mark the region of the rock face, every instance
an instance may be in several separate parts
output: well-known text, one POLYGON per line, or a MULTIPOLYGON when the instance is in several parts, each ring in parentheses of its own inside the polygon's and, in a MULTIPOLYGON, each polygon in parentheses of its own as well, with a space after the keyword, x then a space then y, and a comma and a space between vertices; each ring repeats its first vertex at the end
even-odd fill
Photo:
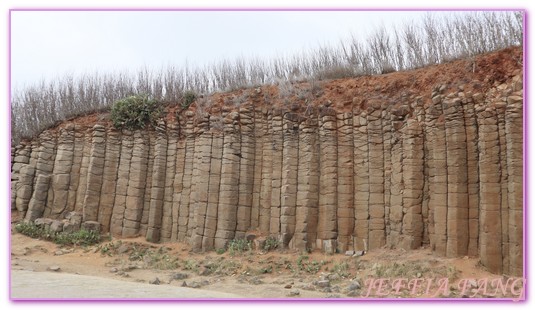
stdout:
POLYGON ((272 107, 260 98, 234 106, 224 106, 208 113, 201 110, 184 112, 174 121, 161 121, 157 128, 145 131, 118 131, 108 126, 65 125, 43 132, 38 138, 15 147, 12 155, 12 208, 24 213, 27 222, 43 218, 64 220, 64 231, 87 222, 104 232, 123 237, 145 236, 151 242, 170 241, 189 242, 196 251, 224 248, 231 239, 245 238, 249 230, 277 237, 281 246, 300 249, 320 248, 332 252, 372 250, 386 245, 408 249, 430 246, 437 254, 449 257, 480 256, 482 262, 491 272, 521 275, 523 270, 523 104, 521 75, 518 75, 484 93, 456 92, 444 93, 439 86, 433 93, 416 96, 399 96, 394 100, 379 97, 361 104, 361 98, 354 98, 350 108, 338 109, 328 104, 302 109, 272 107), (71 212, 82 216, 75 221, 71 212))

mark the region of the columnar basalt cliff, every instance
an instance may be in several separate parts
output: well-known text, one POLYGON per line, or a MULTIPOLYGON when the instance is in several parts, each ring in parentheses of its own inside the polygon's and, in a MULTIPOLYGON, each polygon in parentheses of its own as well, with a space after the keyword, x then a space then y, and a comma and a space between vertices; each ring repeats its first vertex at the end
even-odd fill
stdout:
MULTIPOLYGON (((279 98, 275 86, 246 90, 250 97, 237 104, 225 93, 201 99, 189 109, 175 113, 171 108, 155 128, 142 131, 115 130, 104 117, 92 116, 66 122, 46 131, 31 141, 24 141, 12 149, 12 208, 21 212, 26 221, 47 218, 62 220, 73 211, 82 214, 82 222, 95 221, 101 224, 101 231, 122 237, 144 236, 151 242, 189 242, 195 250, 211 250, 224 247, 230 240, 245 237, 247 233, 276 236, 288 248, 306 249, 372 250, 386 245, 410 250, 429 245, 437 255, 450 257, 479 256, 483 265, 495 273, 523 275, 523 85, 521 68, 490 63, 494 56, 487 56, 488 67, 474 61, 465 79, 449 81, 439 74, 468 61, 381 76, 325 83, 324 93, 310 101, 297 97, 279 98), (484 71, 479 81, 471 69, 484 71), (430 74, 417 73, 423 70, 436 70, 430 74)), ((504 51, 494 57, 506 57, 510 51, 504 51)))

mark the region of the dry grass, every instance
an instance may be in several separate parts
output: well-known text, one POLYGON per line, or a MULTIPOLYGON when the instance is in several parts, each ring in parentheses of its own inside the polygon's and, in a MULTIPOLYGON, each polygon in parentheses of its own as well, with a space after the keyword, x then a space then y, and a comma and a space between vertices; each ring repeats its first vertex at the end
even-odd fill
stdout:
MULTIPOLYGON (((353 37, 335 47, 324 46, 296 55, 269 60, 247 59, 224 60, 209 67, 197 68, 179 68, 171 66, 156 72, 144 67, 134 75, 119 73, 109 75, 95 74, 78 77, 66 76, 58 80, 46 81, 15 91, 11 100, 12 140, 16 145, 21 139, 34 137, 43 130, 67 119, 100 111, 107 111, 115 101, 132 95, 145 94, 165 105, 181 105, 193 93, 206 95, 216 91, 227 91, 269 84, 278 84, 280 97, 297 96, 306 100, 307 95, 297 92, 290 83, 298 81, 308 81, 315 85, 320 80, 379 74, 395 71, 412 69, 497 50, 511 46, 523 45, 523 16, 521 12, 464 12, 441 17, 430 14, 420 23, 410 23, 401 28, 393 29, 378 28, 370 37, 363 39, 353 37)), ((234 104, 240 106, 247 98, 237 97, 234 104)))

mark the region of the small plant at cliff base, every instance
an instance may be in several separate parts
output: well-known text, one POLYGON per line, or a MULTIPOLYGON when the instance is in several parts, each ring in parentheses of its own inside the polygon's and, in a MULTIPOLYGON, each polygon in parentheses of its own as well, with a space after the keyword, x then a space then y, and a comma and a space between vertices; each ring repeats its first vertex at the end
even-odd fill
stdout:
POLYGON ((82 229, 76 232, 70 233, 61 233, 55 234, 53 240, 56 244, 63 245, 76 245, 87 246, 99 243, 101 239, 101 237, 99 233, 95 231, 91 231, 82 229))
POLYGON ((183 269, 186 270, 190 270, 196 272, 198 271, 198 268, 199 266, 195 260, 191 259, 190 259, 186 261, 185 260, 183 269))
POLYGON ((145 128, 148 125, 154 125, 156 121, 161 115, 162 112, 160 104, 155 100, 150 99, 145 95, 138 95, 136 96, 132 96, 116 101, 113 105, 111 112, 111 119, 115 128, 125 128, 133 130, 145 128))
POLYGON ((170 256, 165 248, 161 247, 156 251, 151 251, 149 250, 143 258, 143 261, 151 268, 162 270, 170 270, 178 268, 180 262, 178 258, 170 256))
POLYGON ((184 94, 182 103, 181 105, 183 109, 187 109, 195 100, 197 96, 196 95, 194 92, 190 91, 186 91, 184 94))
POLYGON ((315 274, 327 263, 324 261, 309 261, 309 259, 308 255, 300 255, 298 258, 296 263, 299 271, 304 271, 311 274, 315 274))
POLYGON ((240 255, 244 253, 252 250, 252 247, 251 242, 245 239, 234 239, 229 242, 228 247, 229 252, 231 256, 238 255, 240 255))
POLYGON ((347 262, 343 262, 341 263, 333 265, 332 272, 336 274, 342 278, 346 278, 350 276, 349 270, 349 266, 347 262))
POLYGON ((138 248, 135 244, 132 248, 132 251, 129 256, 129 260, 134 261, 141 261, 147 253, 147 248, 138 248))
POLYGON ((17 232, 32 238, 38 238, 42 237, 45 233, 45 229, 42 228, 32 223, 19 223, 15 225, 15 229, 17 232))
POLYGON ((279 247, 280 242, 274 237, 271 237, 271 236, 267 238, 264 245, 264 250, 267 251, 273 250, 279 247))
POLYGON ((20 233, 28 236, 32 238, 39 238, 45 240, 52 241, 57 244, 62 245, 76 245, 87 246, 99 243, 101 241, 101 237, 99 233, 94 231, 81 230, 76 232, 70 233, 55 233, 42 227, 37 226, 33 223, 20 223, 15 226, 15 230, 20 233))

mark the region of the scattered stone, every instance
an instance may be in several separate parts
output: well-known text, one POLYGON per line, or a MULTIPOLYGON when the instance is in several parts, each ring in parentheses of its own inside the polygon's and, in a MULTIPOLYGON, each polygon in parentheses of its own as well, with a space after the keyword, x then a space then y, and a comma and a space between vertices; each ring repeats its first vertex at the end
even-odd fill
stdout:
POLYGON ((337 274, 329 274, 327 278, 328 280, 332 281, 336 281, 340 279, 340 276, 337 274))
POLYGON ((257 277, 254 277, 250 279, 249 282, 250 283, 254 285, 259 285, 265 283, 262 280, 257 277))
POLYGON ((292 290, 287 294, 286 295, 287 297, 291 297, 298 296, 300 295, 300 291, 296 289, 293 290, 292 290))
POLYGON ((354 255, 353 256, 353 257, 357 257, 362 256, 365 254, 365 251, 355 251, 354 255))
POLYGON ((156 277, 156 278, 150 281, 149 280, 149 284, 159 285, 160 283, 160 281, 158 277, 156 277))
POLYGON ((80 227, 82 220, 82 214, 77 212, 75 212, 73 211, 66 214, 65 219, 69 221, 70 224, 80 227))
POLYGON ((291 289, 292 287, 292 285, 290 284, 288 284, 283 287, 286 289, 291 289))
POLYGON ((328 280, 321 280, 316 282, 318 283, 316 284, 318 287, 325 288, 330 286, 330 281, 328 280))
POLYGON ((251 241, 253 241, 256 237, 256 235, 252 234, 247 234, 246 236, 246 240, 251 241))
POLYGON ((34 222, 34 224, 38 227, 40 227, 49 228, 53 221, 52 219, 46 218, 37 218, 34 222))
POLYGON ((253 239, 254 248, 257 250, 264 250, 266 241, 266 239, 264 238, 253 239))
POLYGON ((63 222, 58 220, 54 220, 50 225, 50 231, 56 233, 62 232, 63 230, 64 223, 63 222))
POLYGON ((61 268, 59 266, 55 265, 53 266, 51 266, 47 268, 47 270, 56 272, 60 271, 61 268))
POLYGON ((360 283, 357 281, 351 281, 348 287, 347 286, 347 291, 352 291, 359 290, 361 287, 360 283))
POLYGON ((336 250, 336 240, 323 240, 323 249, 324 253, 329 254, 334 254, 336 250))
POLYGON ((353 256, 355 253, 355 251, 346 251, 345 254, 347 256, 353 256))
POLYGON ((171 275, 171 279, 174 280, 180 280, 187 279, 189 276, 189 274, 185 273, 174 273, 171 275))
POLYGON ((315 291, 316 289, 316 287, 312 284, 306 284, 299 287, 303 290, 311 291, 315 291))
POLYGON ((207 276, 211 274, 212 273, 212 269, 211 268, 203 267, 201 271, 199 271, 199 275, 203 276, 207 276))
POLYGON ((59 251, 55 251, 54 254, 55 256, 59 256, 64 254, 65 253, 61 250, 57 250, 59 251))
POLYGON ((79 230, 79 224, 78 226, 72 223, 64 223, 63 228, 63 232, 66 233, 71 233, 75 232, 79 230))
POLYGON ((114 267, 110 269, 110 273, 117 273, 118 272, 118 268, 114 267))
POLYGON ((121 247, 120 245, 118 249, 117 247, 117 253, 119 254, 123 254, 129 251, 130 249, 130 247, 129 246, 125 244, 121 244, 121 247))
POLYGON ((100 232, 100 223, 95 221, 85 221, 87 222, 83 222, 81 226, 82 228, 88 231, 93 231, 100 232))
POLYGON ((192 288, 198 288, 202 287, 202 284, 198 282, 194 281, 189 283, 185 286, 192 288))

